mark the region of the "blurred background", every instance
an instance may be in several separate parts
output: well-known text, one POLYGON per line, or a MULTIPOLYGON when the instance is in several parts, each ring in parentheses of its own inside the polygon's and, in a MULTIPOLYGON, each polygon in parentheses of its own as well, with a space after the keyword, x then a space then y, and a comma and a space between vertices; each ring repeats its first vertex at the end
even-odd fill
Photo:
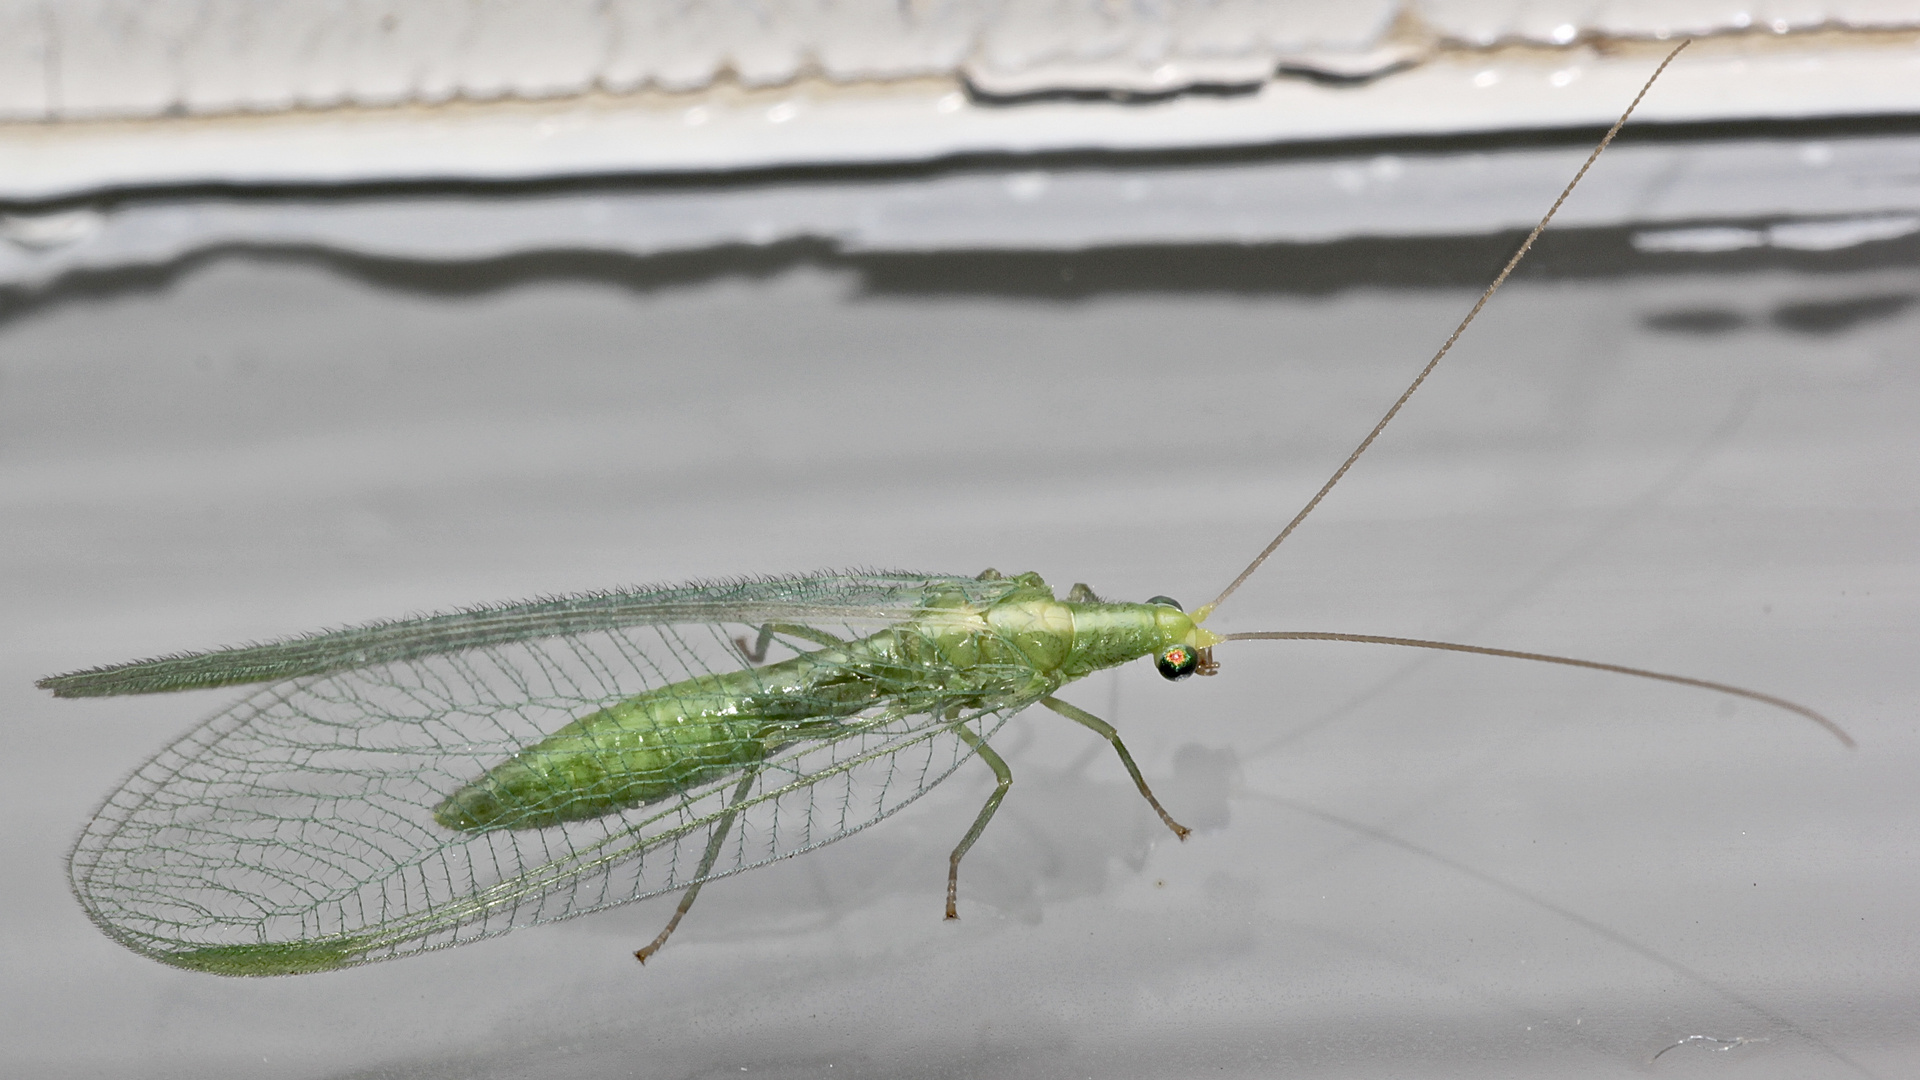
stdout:
POLYGON ((1900 1076, 1920 1061, 1920 675, 1920 4, 1911 0, 1012 3, 585 0, 0 0, 0 746, 4 746, 0 1062, 26 1076, 569 1077, 1379 1076, 1900 1076), (668 948, 642 970, 631 958, 672 909, 662 900, 431 955, 330 974, 244 983, 166 969, 108 942, 67 894, 65 853, 93 807, 144 760, 236 693, 53 702, 32 679, 74 668, 476 603, 632 584, 861 566, 963 573, 1031 570, 1117 598, 1210 599, 1300 506, 1439 345, 1669 48, 1694 37, 1510 284, 1372 453, 1214 625, 1425 636, 1587 657, 1749 686, 1814 705, 1860 740, 1854 752, 1794 716, 1703 692, 1504 661, 1326 644, 1223 647, 1221 677, 1169 685, 1145 668, 1092 677, 1065 696, 1118 725, 1168 808, 1197 832, 1174 843, 1102 744, 1050 714, 1018 718, 1000 739, 1016 785, 961 875, 961 921, 941 921, 946 856, 992 784, 974 767, 868 834, 711 887, 668 948))

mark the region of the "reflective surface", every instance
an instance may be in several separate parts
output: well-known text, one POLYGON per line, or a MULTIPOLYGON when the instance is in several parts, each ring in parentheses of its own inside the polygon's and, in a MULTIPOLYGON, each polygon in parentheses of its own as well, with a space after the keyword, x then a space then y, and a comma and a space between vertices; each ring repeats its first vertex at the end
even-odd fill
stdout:
POLYGON ((12 771, 0 794, 8 948, 0 1036, 10 1066, 37 1076, 761 1076, 1374 1075, 1893 1076, 1918 1053, 1910 1021, 1920 997, 1918 647, 1920 643, 1920 278, 1908 263, 1821 271, 1725 262, 1516 281, 1340 490, 1212 625, 1406 634, 1568 654, 1751 685, 1828 711, 1861 741, 1852 753, 1804 720, 1698 691, 1498 660, 1327 644, 1223 646, 1220 677, 1167 684, 1144 664, 1063 695, 1118 725, 1163 801, 1197 833, 1183 845, 1164 832, 1104 745, 1050 713, 1023 715, 996 744, 1015 770, 1013 793, 962 869, 960 922, 941 921, 946 857, 992 783, 974 768, 868 834, 708 889, 669 947, 643 969, 630 958, 670 913, 664 900, 442 953, 330 975, 246 982, 172 971, 122 951, 91 928, 65 889, 64 852, 97 798, 230 693, 56 703, 30 683, 57 670, 477 602, 627 583, 850 566, 1037 572, 1121 598, 1210 599, 1319 484, 1468 307, 1478 286, 1293 289, 1302 265, 1230 292, 1161 281, 1050 299, 900 280, 798 255, 713 263, 656 278, 567 263, 497 281, 358 277, 301 259, 222 259, 152 281, 105 281, 17 307, 0 330, 0 727, 12 771))

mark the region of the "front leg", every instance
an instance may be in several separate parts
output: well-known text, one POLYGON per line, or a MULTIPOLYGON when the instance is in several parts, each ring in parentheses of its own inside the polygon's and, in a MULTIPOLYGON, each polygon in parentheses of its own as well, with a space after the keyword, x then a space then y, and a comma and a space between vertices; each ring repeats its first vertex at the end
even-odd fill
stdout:
POLYGON ((1183 841, 1192 831, 1172 819, 1153 794, 1115 729, 1104 721, 1070 704, 1051 696, 1041 698, 1041 703, 1050 709, 1096 732, 1109 741, 1116 751, 1140 792, 1168 827, 1183 841))

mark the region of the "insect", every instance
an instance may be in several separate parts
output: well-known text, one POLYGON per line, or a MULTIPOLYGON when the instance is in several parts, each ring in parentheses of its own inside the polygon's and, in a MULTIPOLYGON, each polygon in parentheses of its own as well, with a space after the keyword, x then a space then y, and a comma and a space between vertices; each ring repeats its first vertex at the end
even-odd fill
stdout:
POLYGON ((406 955, 678 890, 681 903, 642 959, 662 946, 708 881, 828 844, 891 815, 977 756, 999 781, 948 859, 947 915, 957 916, 958 867, 1007 794, 1012 774, 991 743, 1010 715, 1039 703, 1107 739, 1143 795, 1177 836, 1186 830, 1158 803, 1114 728, 1055 696, 1067 684, 1096 670, 1150 656, 1169 679, 1217 671, 1213 648, 1236 639, 1335 639, 1484 653, 1583 666, 1723 690, 1820 718, 1796 705, 1739 688, 1601 663, 1413 639, 1299 632, 1217 635, 1205 622, 1331 491, 1451 347, 1458 330, 1310 503, 1216 600, 1189 613, 1167 599, 1109 604, 1082 585, 1059 597, 1035 575, 830 574, 634 590, 470 610, 55 676, 39 684, 63 697, 244 685, 258 689, 165 748, 108 800, 77 842, 70 864, 76 894, 104 932, 138 952, 180 967, 238 976, 313 972, 406 955))

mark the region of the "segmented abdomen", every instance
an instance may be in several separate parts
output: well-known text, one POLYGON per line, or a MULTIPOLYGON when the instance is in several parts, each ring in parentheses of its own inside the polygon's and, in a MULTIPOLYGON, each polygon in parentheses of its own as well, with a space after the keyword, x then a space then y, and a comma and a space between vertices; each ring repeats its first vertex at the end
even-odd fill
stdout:
POLYGON ((781 732, 798 724, 854 714, 873 700, 872 689, 823 694, 817 686, 823 665, 804 656, 779 664, 687 680, 634 696, 581 717, 519 753, 444 799, 432 812, 439 825, 463 831, 542 828, 570 821, 586 820, 667 798, 759 762, 782 739, 781 732))

